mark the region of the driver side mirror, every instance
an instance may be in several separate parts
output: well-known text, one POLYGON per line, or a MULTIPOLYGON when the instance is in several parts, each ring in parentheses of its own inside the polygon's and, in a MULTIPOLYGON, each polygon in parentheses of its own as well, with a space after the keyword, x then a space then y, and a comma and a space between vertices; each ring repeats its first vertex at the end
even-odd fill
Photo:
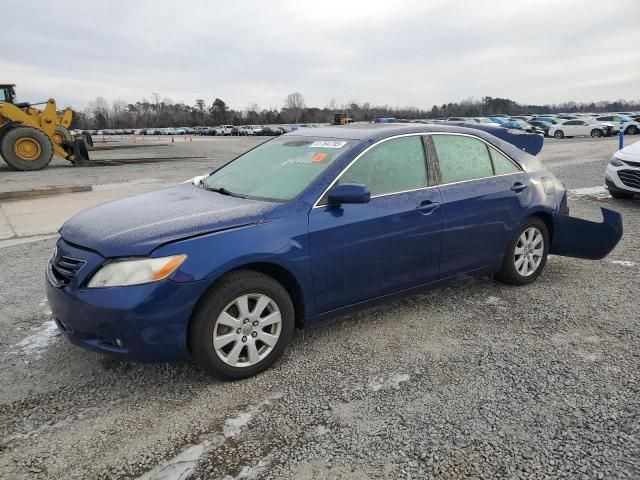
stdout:
POLYGON ((370 192, 366 185, 353 183, 345 183, 334 186, 328 195, 328 202, 330 205, 353 204, 359 204, 368 203, 371 197, 370 192))

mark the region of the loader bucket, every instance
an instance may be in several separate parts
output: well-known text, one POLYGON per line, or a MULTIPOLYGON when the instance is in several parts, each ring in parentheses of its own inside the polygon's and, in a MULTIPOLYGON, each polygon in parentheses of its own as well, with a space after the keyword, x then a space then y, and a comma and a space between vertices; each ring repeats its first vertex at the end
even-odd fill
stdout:
POLYGON ((89 166, 91 165, 87 148, 85 143, 83 139, 75 139, 73 142, 74 165, 79 167, 84 166, 89 166))
POLYGON ((82 132, 82 136, 89 147, 93 147, 94 145, 93 141, 92 136, 89 132, 82 132))
POLYGON ((603 217, 602 223, 585 220, 565 215, 555 215, 553 219, 553 237, 549 253, 561 256, 596 260, 604 258, 615 248, 622 236, 623 232, 622 218, 620 213, 609 209, 601 208, 603 217))

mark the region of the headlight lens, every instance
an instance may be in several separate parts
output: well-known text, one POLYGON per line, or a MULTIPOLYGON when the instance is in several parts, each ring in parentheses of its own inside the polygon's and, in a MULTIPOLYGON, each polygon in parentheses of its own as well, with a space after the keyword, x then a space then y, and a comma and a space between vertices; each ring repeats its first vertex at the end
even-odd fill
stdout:
POLYGON ((106 287, 135 285, 153 282, 163 280, 173 273, 186 259, 188 255, 177 255, 166 257, 137 259, 117 260, 106 264, 95 273, 88 284, 88 288, 101 288, 106 287))
POLYGON ((622 161, 615 157, 612 157, 610 161, 610 163, 612 166, 619 167, 624 165, 624 163, 622 161))

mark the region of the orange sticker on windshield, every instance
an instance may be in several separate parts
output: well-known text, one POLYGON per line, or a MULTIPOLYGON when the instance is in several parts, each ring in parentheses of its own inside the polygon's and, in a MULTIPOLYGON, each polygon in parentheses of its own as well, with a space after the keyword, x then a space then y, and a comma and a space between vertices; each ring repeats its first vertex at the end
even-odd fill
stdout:
POLYGON ((321 162, 326 159, 327 155, 326 153, 320 152, 316 154, 315 154, 312 159, 312 162, 317 163, 321 162))

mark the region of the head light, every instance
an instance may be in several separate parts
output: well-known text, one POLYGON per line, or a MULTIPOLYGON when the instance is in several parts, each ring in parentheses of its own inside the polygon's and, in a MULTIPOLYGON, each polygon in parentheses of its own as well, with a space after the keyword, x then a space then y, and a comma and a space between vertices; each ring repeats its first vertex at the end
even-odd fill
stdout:
POLYGON ((624 162, 623 162, 614 156, 614 157, 611 158, 610 163, 612 166, 619 167, 624 165, 624 162))
POLYGON ((118 260, 107 263, 95 273, 89 282, 88 288, 97 288, 135 285, 159 281, 165 279, 175 271, 186 259, 186 254, 166 257, 118 260))

